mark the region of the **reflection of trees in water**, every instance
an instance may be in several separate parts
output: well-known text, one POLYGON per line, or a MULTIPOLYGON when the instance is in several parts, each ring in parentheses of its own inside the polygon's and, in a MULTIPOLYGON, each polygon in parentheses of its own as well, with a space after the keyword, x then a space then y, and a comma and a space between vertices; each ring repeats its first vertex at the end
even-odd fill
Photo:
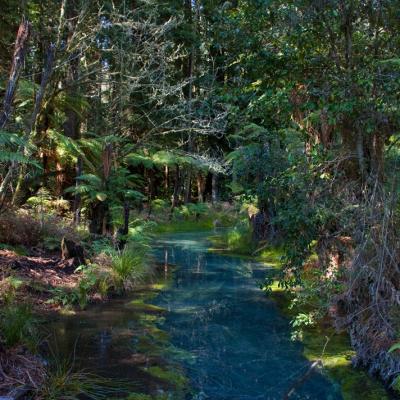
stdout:
MULTIPOLYGON (((167 304, 171 313, 167 314, 163 328, 169 332, 175 346, 188 352, 193 356, 184 366, 197 393, 192 400, 216 399, 252 399, 281 399, 286 389, 308 363, 301 355, 301 349, 289 340, 289 323, 278 314, 271 302, 265 299, 257 285, 257 273, 266 268, 244 259, 205 252, 207 248, 198 243, 190 247, 188 243, 193 241, 186 240, 182 247, 177 240, 164 254, 164 263, 178 265, 174 271, 174 281, 161 297, 159 305, 167 304)), ((306 384, 307 388, 300 394, 294 394, 292 399, 306 399, 308 394, 316 394, 308 398, 326 398, 332 394, 332 399, 338 398, 328 382, 314 375, 306 384)), ((194 235, 187 235, 191 240, 194 235)))

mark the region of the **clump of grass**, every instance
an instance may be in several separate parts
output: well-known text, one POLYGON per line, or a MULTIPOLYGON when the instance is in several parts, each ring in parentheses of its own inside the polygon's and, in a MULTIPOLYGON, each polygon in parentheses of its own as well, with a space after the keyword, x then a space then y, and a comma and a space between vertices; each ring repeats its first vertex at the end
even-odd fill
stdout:
POLYGON ((53 355, 52 361, 47 369, 46 376, 43 385, 37 391, 35 398, 39 400, 79 400, 83 398, 93 400, 102 400, 114 398, 114 395, 126 391, 125 384, 121 382, 117 383, 85 371, 76 371, 74 368, 74 363, 69 360, 59 358, 53 355))
POLYGON ((3 304, 8 305, 12 304, 17 294, 19 289, 20 289, 25 285, 25 281, 17 277, 11 275, 6 277, 0 281, 0 300, 3 304))
POLYGON ((30 306, 26 304, 20 304, 18 305, 11 304, 4 306, 0 313, 0 329, 3 340, 7 347, 13 347, 19 345, 24 345, 33 350, 39 343, 39 336, 37 327, 38 323, 37 319, 33 314, 30 306))
POLYGON ((112 256, 112 261, 111 266, 115 288, 127 290, 136 284, 142 282, 148 273, 149 272, 148 255, 147 247, 133 243, 128 243, 123 250, 112 256))

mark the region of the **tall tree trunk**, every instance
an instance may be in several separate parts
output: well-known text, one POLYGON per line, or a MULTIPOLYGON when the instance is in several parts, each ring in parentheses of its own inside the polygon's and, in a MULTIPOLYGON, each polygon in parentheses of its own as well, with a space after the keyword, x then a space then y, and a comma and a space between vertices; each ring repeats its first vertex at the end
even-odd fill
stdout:
POLYGON ((168 165, 165 165, 164 170, 164 188, 165 196, 168 196, 169 186, 169 169, 168 165))
MULTIPOLYGON (((48 83, 53 70, 53 66, 55 53, 55 45, 50 44, 47 54, 42 74, 40 87, 36 95, 34 107, 28 127, 25 132, 24 137, 26 143, 29 141, 31 134, 35 130, 38 117, 41 110, 43 100, 48 83)), ((12 162, 6 176, 0 187, 0 197, 2 202, 6 194, 8 185, 16 172, 20 168, 19 176, 16 190, 12 201, 14 206, 21 206, 27 198, 25 192, 26 164, 21 164, 17 162, 12 162)), ((20 146, 19 151, 28 157, 26 144, 20 146)))
POLYGON ((185 180, 184 185, 184 203, 186 204, 191 202, 191 192, 192 178, 192 174, 190 169, 189 168, 186 172, 185 180))
POLYGON ((204 175, 203 177, 202 173, 199 173, 197 176, 197 184, 198 198, 198 202, 203 203, 204 201, 204 197, 205 185, 206 181, 204 175))
POLYGON ((124 223, 123 227, 119 228, 118 231, 117 246, 119 250, 123 249, 125 245, 127 240, 127 236, 129 232, 129 226, 130 210, 130 206, 129 201, 125 200, 124 202, 123 209, 123 219, 124 223))
POLYGON ((180 169, 178 165, 176 167, 175 181, 174 184, 174 188, 170 213, 170 219, 172 218, 174 209, 178 205, 181 188, 180 169))
POLYGON ((218 176, 216 173, 212 173, 212 203, 214 204, 218 202, 218 176))
MULTIPOLYGON (((64 84, 66 93, 69 98, 79 98, 80 94, 79 81, 80 57, 77 50, 70 55, 66 77, 64 84)), ((75 107, 67 106, 65 112, 66 119, 63 124, 64 135, 74 140, 77 140, 81 138, 81 118, 75 107)), ((67 27, 67 46, 71 46, 76 25, 77 18, 79 13, 74 2, 67 2, 65 9, 66 9, 67 27)), ((63 166, 62 173, 62 181, 61 193, 71 184, 71 177, 76 177, 82 168, 77 164, 73 170, 68 164, 63 166)), ((80 194, 75 194, 74 199, 74 205, 80 201, 76 198, 80 194)), ((77 163, 80 162, 78 158, 77 163)))
POLYGON ((4 128, 11 114, 12 108, 12 104, 23 64, 24 64, 25 55, 27 50, 31 27, 30 23, 24 20, 21 23, 18 30, 16 39, 11 68, 9 78, 3 103, 3 110, 0 116, 0 129, 4 128))
POLYGON ((97 235, 105 235, 111 232, 111 228, 109 210, 108 204, 105 202, 97 202, 92 204, 89 210, 89 233, 97 235))
MULTIPOLYGON (((79 225, 81 221, 81 195, 78 193, 76 193, 74 198, 73 211, 74 215, 73 220, 74 225, 79 225)), ((82 175, 83 165, 82 157, 79 156, 77 160, 76 171, 76 176, 77 178, 82 175)), ((76 183, 75 184, 77 188, 80 184, 79 179, 76 179, 76 183)))
MULTIPOLYGON (((189 53, 187 58, 186 71, 185 75, 188 80, 188 84, 185 88, 185 95, 187 99, 188 103, 188 112, 190 120, 190 123, 188 135, 187 149, 189 153, 192 153, 194 149, 194 139, 193 134, 191 130, 192 126, 192 109, 193 87, 194 68, 195 52, 194 45, 192 42, 190 45, 189 53)), ((188 168, 186 173, 184 185, 184 202, 188 204, 191 200, 191 193, 192 173, 191 168, 188 168)), ((193 18, 193 7, 196 3, 192 0, 185 0, 185 17, 187 22, 191 27, 191 29, 194 33, 195 29, 193 18)))

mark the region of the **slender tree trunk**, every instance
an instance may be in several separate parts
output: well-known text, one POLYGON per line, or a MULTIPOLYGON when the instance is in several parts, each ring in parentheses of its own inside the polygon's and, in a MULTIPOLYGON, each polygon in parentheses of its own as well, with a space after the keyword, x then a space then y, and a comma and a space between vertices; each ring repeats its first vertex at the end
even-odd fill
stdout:
POLYGON ((191 201, 191 186, 192 182, 191 177, 192 179, 192 174, 190 170, 188 170, 185 177, 184 190, 184 200, 185 204, 192 202, 191 201))
POLYGON ((119 250, 123 249, 125 245, 127 240, 126 238, 128 234, 129 230, 130 207, 129 201, 125 200, 124 202, 123 209, 123 219, 124 223, 123 227, 119 228, 118 231, 118 235, 117 246, 119 250))
MULTIPOLYGON (((41 79, 41 83, 35 99, 35 103, 28 128, 25 132, 24 137, 25 141, 28 142, 30 138, 31 133, 35 130, 37 119, 41 110, 43 100, 46 88, 53 70, 53 65, 55 53, 55 47, 52 43, 48 50, 44 68, 41 79)), ((22 204, 26 196, 22 194, 25 175, 25 165, 21 165, 17 162, 12 162, 6 176, 3 181, 0 187, 0 196, 1 202, 3 202, 9 185, 18 168, 21 167, 16 191, 14 195, 13 202, 14 205, 18 206, 22 204)), ((27 147, 26 144, 22 145, 18 150, 26 156, 29 156, 26 151, 27 147)))
POLYGON ((164 191, 166 196, 168 195, 169 187, 169 169, 168 165, 165 165, 164 170, 164 191))
MULTIPOLYGON (((195 54, 195 49, 193 44, 191 44, 187 60, 186 71, 186 76, 188 80, 189 84, 185 88, 185 93, 188 103, 188 112, 190 120, 190 127, 191 129, 192 123, 192 109, 193 87, 194 68, 195 54)), ((192 173, 191 168, 188 168, 186 173, 184 185, 184 202, 187 203, 191 202, 191 193, 192 173)), ((193 19, 193 7, 196 3, 192 0, 185 0, 185 17, 187 22, 191 27, 192 31, 195 32, 195 25, 193 19)), ((192 153, 194 149, 194 140, 192 131, 189 129, 188 136, 187 149, 189 153, 192 153)))
POLYGON ((19 27, 16 39, 9 78, 3 103, 3 110, 0 116, 0 129, 4 128, 11 114, 12 108, 12 104, 17 86, 21 70, 23 66, 25 55, 27 50, 31 27, 30 22, 23 20, 19 27))
POLYGON ((152 204, 154 187, 154 181, 153 183, 154 178, 153 174, 153 170, 148 170, 147 178, 148 182, 148 209, 147 218, 150 218, 152 211, 152 204))
MULTIPOLYGON (((66 93, 71 98, 79 98, 80 92, 79 83, 80 58, 79 53, 76 51, 70 55, 68 67, 64 84, 66 93)), ((81 118, 75 107, 67 106, 65 112, 66 119, 63 125, 64 135, 74 140, 77 140, 81 138, 81 118)), ((71 44, 76 26, 76 21, 79 13, 74 2, 67 2, 65 8, 66 17, 68 22, 67 25, 67 46, 71 46, 71 44)), ((76 165, 74 169, 70 168, 67 163, 62 169, 61 192, 65 191, 66 187, 71 186, 72 182, 71 178, 79 176, 77 174, 82 167, 76 165)), ((78 202, 75 194, 74 203, 78 202)))
POLYGON ((212 173, 212 203, 214 204, 218 202, 218 176, 216 173, 212 173))
POLYGON ((197 176, 197 182, 198 198, 198 202, 203 203, 204 201, 205 182, 205 178, 200 172, 197 176))
MULTIPOLYGON (((78 193, 76 193, 74 199, 73 210, 74 214, 73 221, 74 225, 79 225, 81 221, 81 195, 78 193)), ((82 157, 79 156, 77 160, 76 169, 76 176, 77 178, 82 175, 83 165, 82 157)), ((76 183, 75 184, 77 188, 80 184, 79 179, 76 179, 76 183)))
POLYGON ((178 203, 181 189, 180 174, 180 169, 178 165, 176 167, 176 174, 175 179, 174 188, 170 213, 170 219, 172 218, 173 212, 178 203))

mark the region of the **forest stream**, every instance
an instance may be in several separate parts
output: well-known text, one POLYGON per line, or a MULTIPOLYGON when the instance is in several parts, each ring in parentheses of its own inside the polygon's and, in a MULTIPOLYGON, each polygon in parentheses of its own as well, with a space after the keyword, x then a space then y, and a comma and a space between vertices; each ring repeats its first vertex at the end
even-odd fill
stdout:
POLYGON ((290 399, 341 399, 340 387, 331 382, 317 369, 305 379, 301 379, 310 368, 310 362, 303 357, 301 345, 290 340, 290 325, 272 300, 267 298, 257 286, 265 274, 265 265, 235 257, 218 255, 208 251, 207 233, 184 233, 164 236, 157 240, 154 252, 155 259, 164 265, 165 280, 168 284, 157 283, 133 299, 116 299, 106 304, 94 306, 74 316, 63 317, 52 326, 56 334, 58 351, 66 354, 76 347, 77 362, 80 366, 112 379, 123 379, 133 383, 137 392, 173 399, 185 398, 222 400, 257 399, 282 399, 293 388, 290 399), (154 287, 163 289, 154 294, 154 287), (148 305, 142 299, 151 299, 148 305))

